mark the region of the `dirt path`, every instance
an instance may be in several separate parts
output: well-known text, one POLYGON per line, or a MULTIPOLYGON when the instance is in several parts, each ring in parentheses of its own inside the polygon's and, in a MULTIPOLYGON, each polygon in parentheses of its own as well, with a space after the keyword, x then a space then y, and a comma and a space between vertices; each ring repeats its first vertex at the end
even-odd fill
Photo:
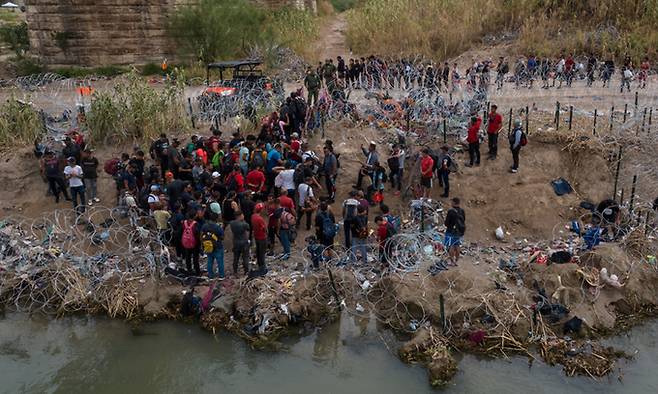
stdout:
POLYGON ((338 56, 346 56, 352 54, 346 42, 345 32, 347 28, 347 21, 344 13, 335 15, 332 19, 327 21, 320 29, 320 39, 317 45, 319 59, 323 60, 329 58, 334 59, 338 56))

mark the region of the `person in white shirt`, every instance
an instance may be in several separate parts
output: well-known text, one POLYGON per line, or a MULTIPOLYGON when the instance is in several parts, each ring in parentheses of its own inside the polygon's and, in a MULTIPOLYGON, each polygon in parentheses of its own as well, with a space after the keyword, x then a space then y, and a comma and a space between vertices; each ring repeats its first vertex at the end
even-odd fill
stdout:
POLYGON ((78 215, 85 212, 85 205, 86 201, 85 194, 85 190, 83 180, 83 171, 81 167, 76 164, 76 159, 70 156, 67 160, 68 165, 64 169, 64 174, 69 184, 73 206, 78 215))
MULTIPOLYGON (((279 172, 275 179, 275 186, 278 188, 285 189, 288 191, 288 195, 292 197, 294 196, 295 189, 294 176, 294 170, 289 163, 286 163, 285 169, 279 172)), ((277 170, 277 168, 274 169, 277 170)))
POLYGON ((298 186, 298 205, 297 224, 300 224, 302 215, 306 213, 306 229, 308 232, 311 228, 311 221, 312 215, 316 207, 315 198, 312 187, 311 188, 310 184, 313 178, 307 177, 303 183, 298 186))

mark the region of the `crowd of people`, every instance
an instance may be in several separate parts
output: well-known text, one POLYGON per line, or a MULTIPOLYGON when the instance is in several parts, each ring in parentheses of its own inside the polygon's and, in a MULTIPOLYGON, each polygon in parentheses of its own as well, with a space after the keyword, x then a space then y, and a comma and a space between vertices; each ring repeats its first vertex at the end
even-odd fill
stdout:
POLYGON ((502 89, 505 82, 513 83, 515 88, 523 86, 532 88, 535 80, 541 80, 543 89, 570 87, 574 80, 584 80, 589 88, 597 79, 601 81, 603 87, 609 87, 615 72, 620 72, 620 90, 630 90, 631 81, 637 81, 637 88, 644 89, 647 85, 647 78, 651 68, 649 58, 645 57, 637 63, 627 56, 617 71, 613 58, 599 59, 593 55, 577 59, 573 54, 561 54, 555 58, 530 56, 511 59, 500 57, 496 62, 491 58, 479 60, 473 58, 469 66, 462 71, 457 63, 439 62, 408 59, 396 59, 371 56, 346 60, 339 56, 336 62, 332 59, 327 59, 315 68, 309 68, 307 74, 312 74, 313 84, 307 85, 309 92, 309 104, 313 92, 316 103, 321 80, 325 80, 328 87, 335 85, 357 89, 402 89, 425 88, 438 92, 454 92, 461 89, 474 90, 488 90, 494 77, 496 89, 502 89))
MULTIPOLYGON (((312 148, 306 138, 306 114, 315 103, 319 89, 340 90, 343 83, 354 85, 388 83, 376 72, 387 64, 374 57, 346 63, 339 56, 336 67, 330 59, 316 69, 310 68, 303 83, 308 93, 308 103, 300 89, 291 93, 278 110, 264 117, 257 132, 245 135, 238 129, 227 139, 218 128, 211 127, 209 136, 192 135, 186 142, 163 134, 145 151, 138 147, 104 163, 102 169, 113 177, 117 191, 117 202, 136 225, 147 216, 158 232, 162 242, 172 247, 180 261, 184 261, 187 275, 202 275, 200 260, 205 256, 207 277, 225 277, 224 252, 229 246, 223 237, 228 229, 232 235, 233 274, 261 275, 267 272, 267 259, 288 260, 293 252, 291 247, 297 240, 298 250, 302 248, 317 268, 323 260, 335 257, 334 245, 339 244, 339 222, 343 229, 342 243, 354 260, 368 261, 369 248, 376 239, 377 258, 385 270, 391 256, 391 240, 400 229, 400 220, 385 203, 385 194, 401 195, 405 175, 421 191, 416 198, 431 198, 435 178, 443 191, 441 198, 450 198, 450 174, 456 170, 456 162, 448 145, 433 149, 426 147, 417 152, 407 145, 404 138, 384 151, 373 141, 361 148, 363 156, 348 198, 336 204, 336 187, 341 165, 340 155, 329 138, 320 146, 312 148), (404 166, 411 157, 419 157, 419 165, 409 170, 404 166), (302 247, 297 239, 298 229, 308 234, 302 247), (255 271, 249 268, 252 256, 258 267, 255 271)), ((84 214, 85 206, 99 203, 95 185, 100 171, 98 158, 85 145, 83 135, 73 132, 65 141, 61 153, 46 149, 41 160, 42 175, 57 203, 61 194, 72 203, 78 215, 84 214)), ((480 166, 480 141, 488 139, 488 159, 495 160, 498 155, 498 139, 504 120, 493 104, 484 123, 477 113, 472 115, 467 140, 469 159, 465 166, 480 166)), ((458 248, 465 230, 465 216, 458 199, 454 199, 446 220, 447 234, 444 242, 453 263, 457 262, 458 248)), ((509 146, 513 160, 509 172, 516 173, 519 169, 519 153, 527 141, 520 119, 516 120, 509 136, 509 146)), ((435 82, 437 87, 451 75, 447 66, 440 73, 424 72, 417 83, 435 82)), ((414 82, 403 71, 412 64, 401 62, 397 76, 405 84, 414 82)))

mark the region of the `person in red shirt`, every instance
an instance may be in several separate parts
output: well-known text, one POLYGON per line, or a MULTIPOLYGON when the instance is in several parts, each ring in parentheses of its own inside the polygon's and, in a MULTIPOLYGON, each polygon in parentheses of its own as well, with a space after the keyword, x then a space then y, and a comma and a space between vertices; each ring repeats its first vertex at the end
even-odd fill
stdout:
POLYGON ((469 148, 469 155, 470 161, 465 165, 468 167, 472 167, 474 164, 478 166, 480 165, 480 161, 479 132, 481 124, 481 119, 476 116, 472 116, 470 124, 468 130, 467 141, 469 148))
POLYGON ((497 105, 492 105, 490 113, 488 115, 488 123, 487 127, 488 143, 489 150, 488 155, 490 160, 495 160, 497 156, 498 136, 502 128, 503 120, 502 116, 497 111, 497 105))
POLYGON ((420 167, 421 175, 421 186, 423 186, 423 196, 429 199, 432 185, 432 178, 434 166, 434 161, 429 154, 429 148, 424 148, 421 152, 421 169, 420 167))
POLYGON ((295 208, 294 200, 288 196, 288 191, 285 189, 281 189, 279 200, 280 206, 282 208, 287 208, 294 215, 296 211, 295 208))
POLYGON ((233 170, 226 178, 226 185, 228 190, 232 190, 239 194, 245 192, 245 181, 238 164, 234 164, 233 170))
POLYGON ((264 209, 264 204, 258 203, 255 207, 250 220, 254 238, 255 239, 257 263, 261 273, 265 273, 267 270, 265 262, 265 256, 267 245, 267 226, 265 221, 261 214, 264 209))
POLYGON ((377 226, 377 230, 376 231, 379 248, 380 257, 380 261, 384 268, 384 269, 388 267, 389 263, 389 259, 392 254, 392 244, 389 240, 395 233, 394 226, 390 223, 382 216, 379 215, 375 217, 375 222, 377 226))
POLYGON ((247 188, 251 191, 255 193, 261 193, 265 191, 265 183, 266 179, 264 174, 262 170, 263 170, 262 165, 258 165, 246 175, 246 180, 247 188))

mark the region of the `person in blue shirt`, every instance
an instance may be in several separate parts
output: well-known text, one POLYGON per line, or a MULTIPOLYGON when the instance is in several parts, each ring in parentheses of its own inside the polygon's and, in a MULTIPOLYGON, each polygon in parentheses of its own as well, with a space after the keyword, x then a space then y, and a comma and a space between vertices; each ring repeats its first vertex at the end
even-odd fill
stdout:
POLYGON ((282 160, 281 151, 281 144, 276 144, 273 149, 268 152, 267 157, 267 172, 272 173, 273 168, 279 166, 283 164, 282 160))

